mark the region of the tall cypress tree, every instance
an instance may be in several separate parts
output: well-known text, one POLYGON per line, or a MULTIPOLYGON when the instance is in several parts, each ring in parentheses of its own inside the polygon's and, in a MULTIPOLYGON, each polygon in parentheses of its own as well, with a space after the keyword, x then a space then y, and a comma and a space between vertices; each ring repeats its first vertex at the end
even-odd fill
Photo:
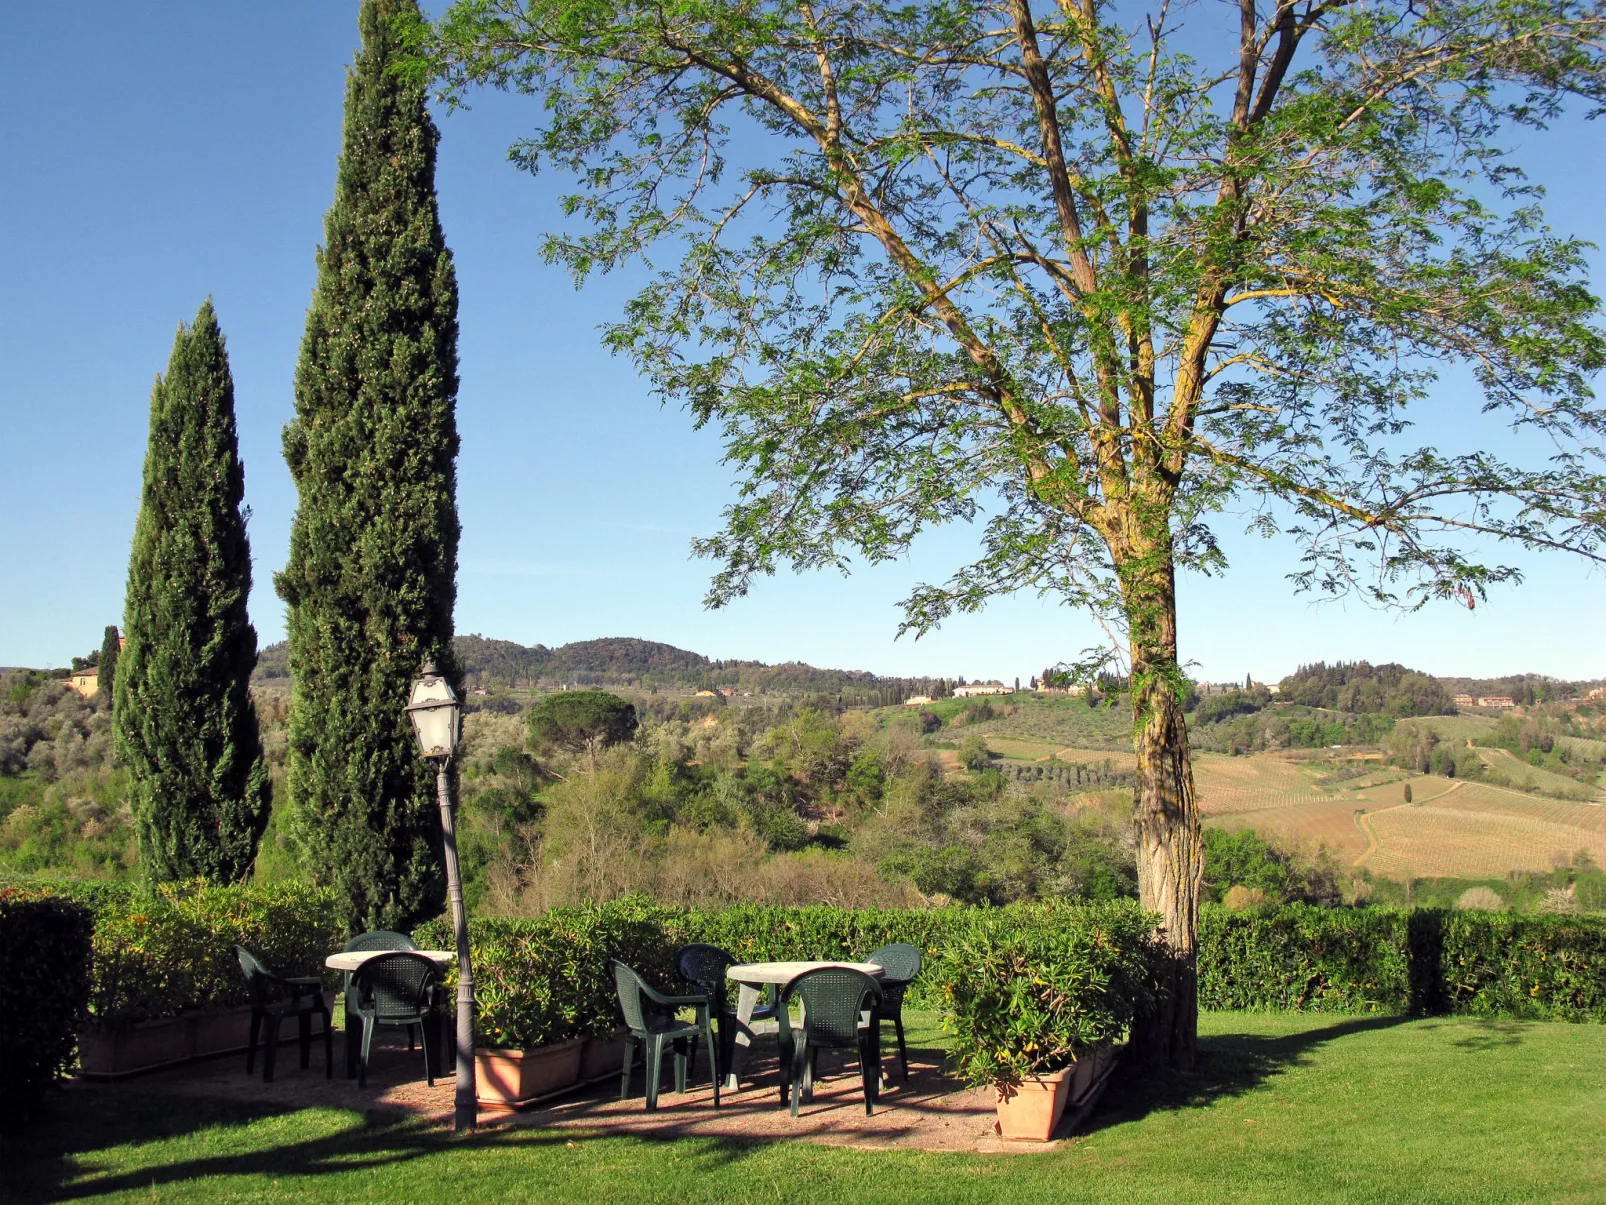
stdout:
POLYGON ((410 683, 427 658, 456 680, 451 649, 458 525, 455 501, 457 292, 453 264, 443 238, 434 190, 437 133, 427 111, 425 89, 387 70, 402 50, 391 26, 397 14, 418 17, 415 0, 364 0, 359 17, 363 45, 348 76, 343 146, 296 378, 296 419, 285 429, 284 452, 300 492, 288 565, 276 579, 287 613, 294 692, 290 721, 289 784, 293 830, 311 872, 342 889, 354 925, 397 928, 440 910, 444 905, 432 770, 419 758, 404 711, 410 683))
POLYGON ((121 645, 119 628, 114 625, 108 625, 104 630, 98 665, 98 691, 107 700, 114 699, 116 671, 121 645))
POLYGON ((268 811, 270 783, 248 684, 257 654, 256 635, 246 613, 252 574, 243 501, 244 473, 238 454, 232 380, 222 334, 209 299, 189 329, 179 328, 166 375, 154 384, 141 507, 133 539, 125 606, 126 647, 116 659, 114 723, 117 755, 127 768, 143 873, 152 882, 198 877, 229 883, 249 876, 268 811))

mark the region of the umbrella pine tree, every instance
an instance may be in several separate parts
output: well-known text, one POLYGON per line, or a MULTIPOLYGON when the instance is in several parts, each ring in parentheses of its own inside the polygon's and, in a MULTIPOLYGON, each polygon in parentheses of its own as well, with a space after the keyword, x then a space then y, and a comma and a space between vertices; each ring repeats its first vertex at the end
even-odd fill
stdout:
MULTIPOLYGON (((115 659, 115 738, 118 757, 127 768, 143 873, 153 883, 201 876, 221 883, 248 878, 268 812, 270 785, 248 683, 257 655, 256 635, 246 612, 252 574, 243 500, 244 476, 237 448, 233 387, 224 342, 210 301, 206 301, 189 329, 179 328, 167 372, 154 386, 141 506, 133 540, 123 622, 128 644, 115 659)), ((108 648, 116 650, 115 629, 108 629, 108 648)))
POLYGON ((427 111, 425 88, 388 70, 401 50, 391 27, 397 13, 418 14, 413 0, 365 0, 359 13, 362 47, 348 76, 343 146, 296 377, 296 416, 283 435, 285 455, 300 492, 288 564, 275 583, 286 604, 294 695, 290 718, 289 779, 292 830, 310 872, 343 890, 354 925, 396 928, 441 910, 443 895, 432 773, 416 752, 404 710, 411 680, 427 658, 456 680, 451 648, 458 524, 455 502, 456 291, 454 268, 441 231, 434 188, 437 133, 427 111))

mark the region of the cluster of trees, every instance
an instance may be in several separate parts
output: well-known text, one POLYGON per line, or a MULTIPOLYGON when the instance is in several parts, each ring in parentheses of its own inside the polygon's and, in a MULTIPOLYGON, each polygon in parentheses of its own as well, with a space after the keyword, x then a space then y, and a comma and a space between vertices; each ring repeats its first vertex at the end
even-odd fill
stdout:
POLYGON ((1323 847, 1310 857, 1262 837, 1252 829, 1229 830, 1210 826, 1204 831, 1205 871, 1201 890, 1202 898, 1232 906, 1244 906, 1298 902, 1334 906, 1344 902, 1339 867, 1323 847))
POLYGON ((911 716, 882 727, 863 710, 835 716, 805 707, 765 716, 756 709, 730 709, 690 722, 657 718, 603 691, 550 694, 523 717, 481 712, 469 717, 464 767, 465 851, 475 895, 500 909, 525 910, 644 889, 666 898, 706 902, 759 898, 778 902, 913 903, 922 899, 996 903, 1052 897, 1107 898, 1135 891, 1132 833, 1123 808, 1077 799, 1075 782, 1007 783, 994 771, 955 779, 944 775, 923 745, 911 716))
POLYGON ((1395 718, 1455 714, 1452 693, 1438 679, 1395 663, 1377 666, 1361 661, 1328 665, 1323 662, 1302 666, 1279 684, 1279 701, 1356 714, 1384 714, 1395 718))

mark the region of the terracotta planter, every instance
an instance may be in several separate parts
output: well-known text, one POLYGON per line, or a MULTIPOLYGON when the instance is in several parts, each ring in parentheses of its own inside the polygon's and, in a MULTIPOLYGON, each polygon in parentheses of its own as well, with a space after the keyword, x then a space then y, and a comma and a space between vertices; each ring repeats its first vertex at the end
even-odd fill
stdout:
POLYGON ((1076 1070, 1076 1064, 1039 1077, 1035 1077, 1013 1087, 1000 1087, 997 1091, 998 1133, 1006 1139, 1046 1142, 1050 1139, 1063 1114, 1071 1095, 1071 1086, 1076 1070))
POLYGON ((584 1041, 578 1076, 580 1082, 589 1082, 609 1076, 617 1077, 621 1074, 627 1041, 627 1031, 620 1030, 610 1035, 588 1037, 584 1041))
MULTIPOLYGON (((245 1050, 249 1043, 251 1007, 245 1007, 201 1013, 192 1017, 192 1056, 201 1057, 245 1050)), ((293 1038, 297 1032, 293 1022, 281 1028, 281 1038, 285 1038, 285 1030, 293 1038)))
POLYGON ((475 1050, 477 1097, 484 1104, 517 1106, 575 1084, 578 1080, 584 1039, 576 1039, 532 1050, 475 1050))
POLYGON ((79 1058, 80 1074, 92 1078, 114 1077, 182 1062, 191 1057, 194 1049, 191 1017, 176 1017, 138 1023, 120 1028, 92 1028, 79 1035, 79 1058))

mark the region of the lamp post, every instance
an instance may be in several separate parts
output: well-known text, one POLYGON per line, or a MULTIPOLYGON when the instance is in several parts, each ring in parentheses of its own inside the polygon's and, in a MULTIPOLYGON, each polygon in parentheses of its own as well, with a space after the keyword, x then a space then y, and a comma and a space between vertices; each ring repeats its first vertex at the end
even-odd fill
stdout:
POLYGON ((456 944, 458 975, 456 1007, 456 1071, 454 1129, 460 1133, 474 1128, 477 1121, 477 1107, 474 1058, 474 990, 466 916, 456 843, 454 809, 448 772, 457 747, 460 728, 460 703, 451 687, 431 661, 424 665, 421 677, 413 684, 407 710, 423 757, 435 764, 450 908, 456 944))

